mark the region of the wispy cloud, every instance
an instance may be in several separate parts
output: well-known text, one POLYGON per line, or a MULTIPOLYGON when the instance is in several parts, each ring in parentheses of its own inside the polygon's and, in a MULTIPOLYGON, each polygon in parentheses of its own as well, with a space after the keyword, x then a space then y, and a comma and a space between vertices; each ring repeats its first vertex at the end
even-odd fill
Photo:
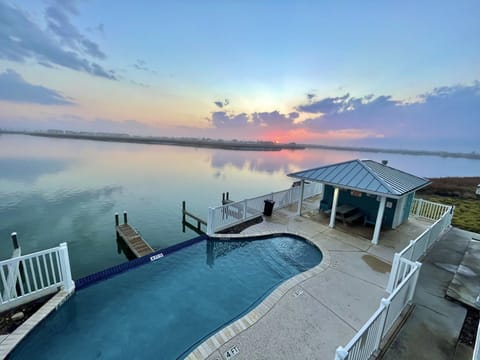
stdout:
POLYGON ((217 107, 222 109, 223 108, 229 105, 230 104, 230 100, 228 99, 223 100, 225 101, 214 101, 214 103, 217 107))
POLYGON ((130 83, 137 86, 144 88, 149 88, 151 87, 147 84, 140 82, 132 80, 130 80, 130 83))
POLYGON ((271 112, 257 112, 252 114, 251 117, 253 124, 260 127, 268 127, 280 129, 291 129, 295 127, 294 121, 299 117, 299 112, 292 112, 288 114, 283 114, 277 111, 271 112))
POLYGON ((311 103, 316 96, 316 94, 312 93, 307 93, 306 96, 307 96, 307 100, 311 103))
POLYGON ((61 43, 77 51, 81 51, 93 57, 100 59, 105 59, 106 55, 100 49, 97 44, 84 36, 79 31, 71 22, 68 14, 62 6, 52 6, 47 7, 45 14, 49 30, 60 39, 61 43))
POLYGON ((73 105, 74 103, 71 99, 67 98, 57 91, 38 85, 34 85, 27 82, 22 78, 22 76, 13 70, 7 68, 6 72, 0 73, 0 100, 25 103, 33 103, 45 105, 73 105))
POLYGON ((154 74, 158 73, 157 72, 149 67, 146 61, 142 59, 137 59, 135 63, 131 66, 137 70, 146 72, 154 74))
POLYGON ((16 62, 24 62, 32 59, 43 66, 60 66, 71 69, 110 79, 117 79, 114 70, 108 70, 96 62, 89 60, 89 57, 101 60, 106 58, 105 54, 94 41, 81 34, 79 30, 72 24, 69 17, 78 13, 74 1, 56 1, 46 9, 45 15, 47 22, 47 28, 43 29, 31 19, 28 14, 19 8, 5 3, 0 0, 0 48, 0 58, 16 62))
POLYGON ((312 101, 315 96, 314 94, 307 94, 308 102, 309 103, 297 106, 297 110, 301 112, 314 113, 333 113, 341 111, 347 108, 350 98, 349 94, 347 94, 342 97, 330 97, 319 100, 314 102, 312 101))
POLYGON ((213 112, 210 120, 214 128, 243 128, 249 125, 249 118, 246 113, 236 114, 231 115, 224 111, 219 111, 217 112, 213 112))

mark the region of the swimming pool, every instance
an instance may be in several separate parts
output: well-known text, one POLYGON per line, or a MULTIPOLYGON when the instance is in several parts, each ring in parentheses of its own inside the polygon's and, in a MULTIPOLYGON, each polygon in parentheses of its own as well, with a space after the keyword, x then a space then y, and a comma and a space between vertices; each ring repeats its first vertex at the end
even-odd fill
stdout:
POLYGON ((11 355, 11 359, 116 359, 120 358, 137 359, 155 358, 162 359, 172 359, 183 358, 202 341, 229 323, 244 315, 276 288, 283 281, 320 263, 322 255, 318 249, 300 238, 283 235, 265 239, 256 239, 237 241, 204 240, 153 262, 76 292, 61 308, 36 327, 32 333, 20 343, 11 355))

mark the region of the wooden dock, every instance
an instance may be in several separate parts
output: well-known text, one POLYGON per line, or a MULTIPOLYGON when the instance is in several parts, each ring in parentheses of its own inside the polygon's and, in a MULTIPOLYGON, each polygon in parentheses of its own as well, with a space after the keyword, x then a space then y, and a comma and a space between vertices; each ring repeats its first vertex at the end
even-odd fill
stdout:
POLYGON ((207 226, 207 222, 206 221, 191 213, 186 210, 186 202, 182 200, 182 220, 183 232, 185 232, 186 228, 187 227, 192 230, 198 233, 199 234, 205 234, 205 232, 201 230, 201 226, 202 224, 206 226, 207 226), (192 224, 187 221, 187 216, 191 218, 198 223, 196 227, 192 224))
POLYGON ((122 239, 136 257, 141 257, 149 254, 155 251, 142 237, 131 225, 126 222, 126 213, 124 213, 124 217, 125 221, 122 225, 118 223, 118 216, 116 213, 116 228, 117 236, 122 239))

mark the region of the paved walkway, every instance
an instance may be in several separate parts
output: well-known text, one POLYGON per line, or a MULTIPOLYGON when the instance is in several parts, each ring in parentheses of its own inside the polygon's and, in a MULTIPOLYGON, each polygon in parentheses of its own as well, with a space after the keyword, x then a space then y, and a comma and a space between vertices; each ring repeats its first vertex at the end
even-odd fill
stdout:
MULTIPOLYGON (((288 281, 273 293, 257 308, 249 314, 212 337, 190 355, 189 359, 207 358, 213 360, 228 359, 228 351, 235 356, 235 360, 250 359, 334 359, 335 349, 340 345, 345 345, 363 325, 378 307, 381 298, 387 296, 385 290, 394 253, 408 244, 409 240, 413 239, 426 229, 431 223, 413 219, 395 230, 384 231, 381 235, 379 245, 373 246, 369 240, 346 232, 355 232, 355 227, 337 227, 333 230, 324 224, 328 219, 321 219, 317 210, 313 210, 318 204, 318 200, 305 203, 305 214, 300 217, 295 215, 295 207, 278 211, 269 219, 245 230, 244 235, 278 232, 296 233, 309 239, 322 250, 324 258, 319 266, 288 281)), ((358 231, 372 231, 360 225, 358 231)))
POLYGON ((455 302, 450 301, 445 298, 446 291, 462 259, 473 234, 453 227, 432 248, 422 262, 422 266, 413 303, 417 306, 382 359, 388 360, 433 359, 439 360, 464 359, 472 359, 472 348, 463 349, 461 353, 457 352, 457 341, 467 312, 465 307, 455 302))

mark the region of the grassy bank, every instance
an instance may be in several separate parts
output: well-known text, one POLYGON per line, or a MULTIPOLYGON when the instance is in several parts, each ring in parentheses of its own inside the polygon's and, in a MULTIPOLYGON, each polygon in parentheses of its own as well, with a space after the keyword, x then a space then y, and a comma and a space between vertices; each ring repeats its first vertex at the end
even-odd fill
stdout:
POLYGON ((445 178, 434 178, 429 180, 433 181, 431 185, 417 192, 417 197, 427 200, 450 205, 455 205, 455 212, 452 221, 452 225, 459 228, 473 232, 480 233, 480 199, 476 199, 475 190, 480 181, 480 177, 447 177, 445 178))

